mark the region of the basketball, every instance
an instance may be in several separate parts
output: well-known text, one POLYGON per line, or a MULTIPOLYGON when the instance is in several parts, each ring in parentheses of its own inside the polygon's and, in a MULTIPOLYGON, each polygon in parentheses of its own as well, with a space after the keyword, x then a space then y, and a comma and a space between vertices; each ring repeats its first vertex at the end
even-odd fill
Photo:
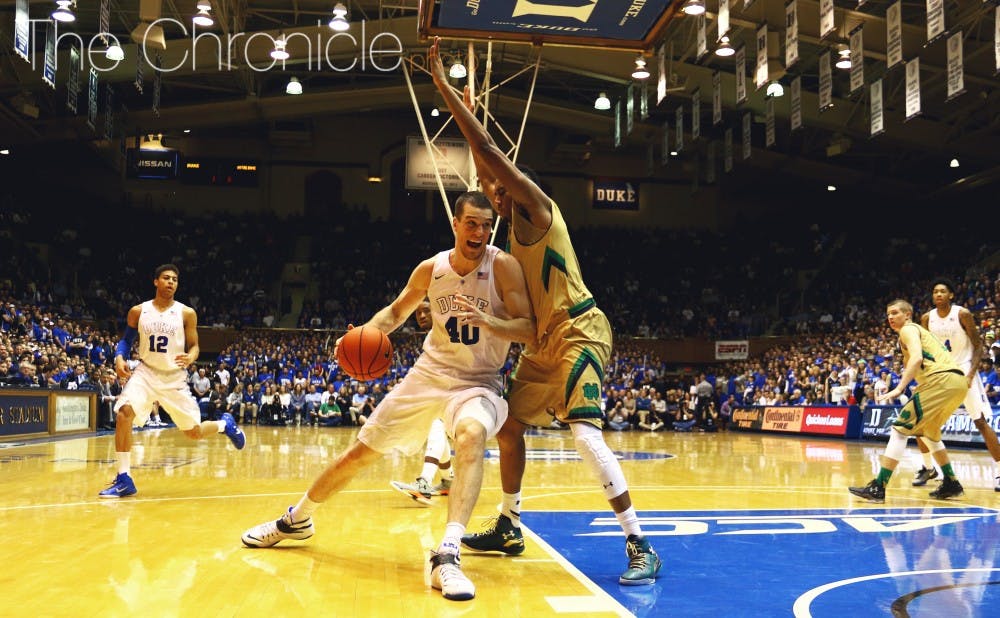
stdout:
POLYGON ((393 351, 391 342, 385 333, 378 329, 370 326, 361 326, 350 330, 346 333, 341 341, 337 351, 337 360, 340 367, 352 378, 362 381, 368 381, 376 379, 385 374, 391 364, 393 351))

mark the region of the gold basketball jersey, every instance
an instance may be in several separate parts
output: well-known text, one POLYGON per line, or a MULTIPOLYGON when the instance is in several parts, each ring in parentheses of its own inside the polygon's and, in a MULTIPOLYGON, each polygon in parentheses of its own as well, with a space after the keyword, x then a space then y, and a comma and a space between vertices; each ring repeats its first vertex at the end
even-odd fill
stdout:
MULTIPOLYGON (((922 353, 922 362, 915 378, 918 383, 922 383, 925 377, 935 374, 949 371, 963 373, 947 349, 931 332, 919 325, 911 322, 902 328, 912 327, 917 329, 919 334, 922 353)), ((910 358, 904 348, 903 355, 904 366, 910 358)))

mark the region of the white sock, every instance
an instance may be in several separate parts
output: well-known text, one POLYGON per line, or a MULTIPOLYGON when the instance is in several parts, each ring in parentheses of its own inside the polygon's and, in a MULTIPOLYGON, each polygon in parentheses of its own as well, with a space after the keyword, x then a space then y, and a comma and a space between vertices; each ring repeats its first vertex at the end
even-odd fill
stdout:
POLYGON ((923 460, 923 466, 929 470, 933 470, 935 466, 935 463, 932 457, 931 453, 927 452, 928 453, 921 452, 923 460))
POLYGON ((306 492, 291 512, 291 518, 293 522, 301 522, 310 518, 321 503, 311 501, 306 492))
POLYGON ((219 420, 221 421, 215 421, 218 425, 218 433, 224 433, 226 428, 226 424, 225 421, 219 420))
POLYGON ((116 457, 118 468, 118 474, 128 474, 130 471, 130 452, 116 452, 116 457))
POLYGON ((444 553, 458 555, 462 536, 465 532, 466 526, 460 523, 451 521, 447 525, 444 537, 436 550, 438 554, 444 553))
POLYGON ((520 513, 521 491, 514 494, 503 493, 501 509, 501 513, 510 519, 514 526, 520 528, 520 513))
POLYGON ((425 462, 423 466, 422 471, 419 477, 424 479, 430 483, 434 479, 438 469, 438 464, 435 462, 425 462))
POLYGON ((624 511, 619 513, 614 513, 626 536, 633 535, 642 536, 642 533, 637 514, 634 508, 631 506, 624 511))

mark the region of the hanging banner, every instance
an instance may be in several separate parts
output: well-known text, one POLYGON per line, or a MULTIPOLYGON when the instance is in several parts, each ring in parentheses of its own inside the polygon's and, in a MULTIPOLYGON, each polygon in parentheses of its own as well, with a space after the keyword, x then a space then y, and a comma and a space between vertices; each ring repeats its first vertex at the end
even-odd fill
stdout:
POLYGON ((730 29, 730 15, 729 0, 719 0, 718 7, 717 24, 718 40, 721 40, 723 36, 727 35, 730 29))
POLYGON ((903 61, 901 30, 901 0, 898 0, 889 6, 886 13, 887 43, 887 68, 891 69, 903 61))
POLYGON ((995 72, 1000 75, 1000 4, 998 4, 995 10, 995 72))
POLYGON ((154 117, 159 118, 160 114, 161 77, 161 73, 160 69, 162 65, 161 57, 159 53, 155 54, 154 63, 153 91, 152 100, 152 113, 154 117))
POLYGON ((929 44, 945 34, 945 21, 944 0, 926 0, 927 28, 927 42, 929 44))
POLYGON ((56 42, 55 21, 46 21, 46 37, 44 51, 44 61, 42 77, 42 81, 54 89, 55 89, 56 61, 56 42))
POLYGON ((666 96, 667 82, 666 70, 667 70, 665 53, 666 55, 666 44, 662 44, 657 50, 658 66, 657 89, 656 102, 658 106, 666 96))
POLYGON ((96 130, 96 125, 98 110, 98 73, 94 67, 90 67, 88 81, 88 105, 87 124, 92 130, 96 130))
POLYGON ((713 185, 716 181, 716 142, 713 141, 708 144, 706 154, 706 182, 713 185))
POLYGON ((798 44, 798 33, 799 27, 797 15, 797 0, 790 0, 785 6, 786 21, 785 38, 785 66, 786 70, 792 66, 797 62, 799 57, 798 44))
POLYGON ((704 12, 696 17, 696 30, 697 34, 696 45, 696 59, 701 59, 707 52, 706 18, 704 12))
POLYGON ((919 57, 915 57, 905 65, 906 78, 905 81, 905 120, 909 120, 921 114, 920 72, 920 64, 919 57))
POLYGON ((712 76, 713 82, 712 116, 713 125, 717 125, 721 123, 722 119, 721 88, 721 71, 715 71, 712 76))
POLYGON ((661 148, 661 166, 667 166, 669 159, 670 148, 669 139, 669 120, 662 125, 661 148))
POLYGON ((774 100, 773 96, 766 99, 766 122, 765 145, 767 149, 774 146, 776 140, 775 133, 775 123, 774 100))
POLYGON ((756 51, 755 88, 758 90, 767 85, 769 76, 768 67, 767 44, 767 25, 766 23, 757 30, 756 37, 757 46, 756 51))
POLYGON ((851 31, 849 40, 851 65, 850 72, 850 90, 851 94, 857 93, 864 85, 864 66, 863 43, 863 22, 851 31))
POLYGON ((110 32, 110 0, 100 0, 98 32, 98 37, 107 48, 109 41, 107 34, 110 32))
POLYGON ((820 55, 819 64, 819 111, 822 112, 832 107, 832 91, 831 52, 828 50, 820 55))
POLYGON ((796 76, 792 81, 790 91, 790 109, 791 131, 799 130, 802 126, 801 89, 801 76, 796 76))
POLYGON ((748 160, 751 156, 751 132, 752 112, 746 112, 742 118, 742 160, 748 160))
POLYGON ((28 0, 16 0, 15 13, 15 23, 14 48, 17 55, 30 62, 29 56, 30 30, 29 5, 28 0))
POLYGON ((732 128, 727 128, 724 133, 724 151, 723 155, 724 161, 724 171, 727 173, 731 172, 733 168, 733 132, 732 128))
POLYGON ((626 137, 632 134, 634 126, 634 95, 634 84, 630 84, 627 89, 625 110, 625 130, 624 134, 626 137))
POLYGON ((820 0, 819 4, 820 22, 820 38, 824 38, 835 31, 834 0, 820 0))
POLYGON ((104 138, 110 141, 113 136, 113 132, 115 116, 114 111, 114 92, 112 84, 110 82, 106 84, 106 98, 105 113, 104 134, 104 138))
POLYGON ((678 153, 683 150, 684 142, 683 106, 678 106, 675 113, 676 117, 675 124, 675 149, 678 153))
POLYGON ((639 114, 640 120, 645 121, 649 117, 648 102, 648 81, 643 81, 640 90, 640 97, 639 114))
POLYGON ((78 109, 78 99, 80 88, 80 74, 81 66, 80 53, 75 46, 71 46, 69 55, 70 57, 70 65, 68 70, 67 83, 67 108, 75 115, 78 109))
POLYGON ((736 104, 739 105, 743 103, 747 100, 746 82, 746 49, 744 45, 741 45, 735 54, 736 86, 736 104))
POLYGON ((136 67, 136 74, 134 84, 136 91, 141 95, 144 91, 144 54, 138 52, 137 56, 136 67))
POLYGON ((870 86, 869 98, 870 102, 870 136, 874 137, 884 132, 883 98, 882 79, 877 79, 870 86))
POLYGON ((963 43, 962 38, 963 32, 960 30, 949 36, 947 42, 947 91, 946 102, 964 93, 963 54, 963 43))
POLYGON ((692 127, 691 131, 692 135, 692 141, 699 139, 700 135, 700 88, 695 90, 692 96, 692 118, 691 123, 692 127))

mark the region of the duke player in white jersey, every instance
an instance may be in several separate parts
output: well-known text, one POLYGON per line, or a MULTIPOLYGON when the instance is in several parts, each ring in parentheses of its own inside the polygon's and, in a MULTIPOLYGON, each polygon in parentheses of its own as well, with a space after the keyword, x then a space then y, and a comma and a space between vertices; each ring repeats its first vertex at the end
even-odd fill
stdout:
POLYGON ((481 192, 467 192, 458 198, 452 223, 456 241, 454 248, 422 261, 412 273, 404 289, 391 304, 380 310, 364 325, 389 333, 400 327, 426 296, 430 300, 433 324, 423 343, 423 352, 403 380, 381 401, 352 444, 318 476, 299 502, 280 517, 246 530, 241 539, 248 547, 270 547, 285 539, 305 540, 315 532, 311 517, 318 506, 344 487, 362 469, 393 450, 409 455, 418 453, 434 420, 440 418, 455 444, 455 476, 449 496, 448 521, 443 539, 431 556, 431 585, 452 601, 473 599, 476 589, 459 567, 459 545, 481 487, 485 441, 494 436, 507 417, 507 404, 502 397, 499 371, 506 359, 511 341, 526 342, 534 338, 536 329, 522 269, 513 257, 488 244, 494 223, 494 210, 481 192))
MULTIPOLYGON (((984 351, 979 332, 972 314, 967 308, 953 304, 955 285, 945 279, 936 279, 932 286, 932 300, 935 308, 922 315, 921 324, 939 339, 951 353, 953 358, 966 375, 969 389, 963 404, 968 414, 981 434, 997 466, 995 490, 1000 492, 1000 444, 990 424, 992 413, 984 387, 978 375, 978 365, 984 351)), ((917 473, 913 484, 919 486, 938 476, 925 444, 918 438, 918 445, 924 458, 924 465, 917 473)))
POLYGON ((197 329, 197 316, 194 309, 174 300, 179 281, 179 270, 174 264, 164 264, 155 269, 153 283, 157 293, 153 299, 132 307, 127 315, 127 324, 123 339, 116 345, 115 368, 119 378, 125 385, 114 409, 116 416, 115 444, 118 474, 110 486, 98 494, 103 498, 120 498, 138 493, 130 473, 130 457, 133 427, 146 424, 155 401, 167 411, 179 429, 192 439, 199 439, 214 433, 225 433, 238 450, 245 446, 245 437, 230 414, 224 414, 222 420, 202 422, 200 410, 186 381, 186 368, 197 360, 200 352, 197 329), (133 344, 137 344, 139 362, 133 371, 128 364, 133 344))

